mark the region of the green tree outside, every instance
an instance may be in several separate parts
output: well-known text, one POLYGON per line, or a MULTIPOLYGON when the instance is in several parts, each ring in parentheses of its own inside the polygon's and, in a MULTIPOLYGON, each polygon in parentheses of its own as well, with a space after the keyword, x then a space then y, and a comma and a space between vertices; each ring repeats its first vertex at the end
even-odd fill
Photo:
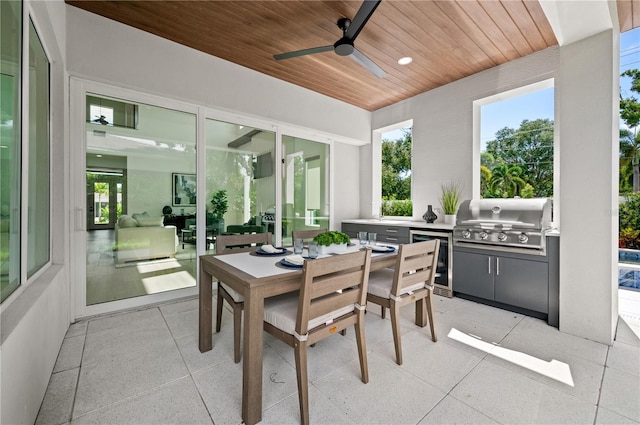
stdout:
POLYGON ((382 140, 382 214, 388 216, 412 216, 411 187, 412 129, 403 129, 403 134, 402 138, 395 140, 382 140))

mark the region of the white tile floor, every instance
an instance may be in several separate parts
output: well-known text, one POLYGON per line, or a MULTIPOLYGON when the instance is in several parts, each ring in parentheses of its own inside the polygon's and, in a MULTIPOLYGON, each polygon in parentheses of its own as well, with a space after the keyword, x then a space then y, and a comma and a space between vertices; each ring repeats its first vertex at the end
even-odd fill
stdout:
MULTIPOLYGON (((431 342, 428 329, 414 326, 412 306, 403 311, 403 331, 404 365, 396 366, 389 318, 382 320, 376 306, 367 315, 366 328, 370 383, 361 384, 353 329, 344 337, 337 335, 320 342, 309 352, 309 366, 311 423, 320 424, 541 424, 640 424, 640 320, 621 316, 616 341, 612 347, 561 333, 539 320, 456 298, 435 297, 438 343, 431 342)), ((221 334, 214 334, 214 350, 203 354, 197 348, 198 303, 196 299, 80 322, 71 326, 65 338, 36 424, 241 424, 241 365, 232 362, 232 316, 225 312, 221 334)), ((300 423, 292 349, 265 334, 263 390, 263 424, 300 423)))

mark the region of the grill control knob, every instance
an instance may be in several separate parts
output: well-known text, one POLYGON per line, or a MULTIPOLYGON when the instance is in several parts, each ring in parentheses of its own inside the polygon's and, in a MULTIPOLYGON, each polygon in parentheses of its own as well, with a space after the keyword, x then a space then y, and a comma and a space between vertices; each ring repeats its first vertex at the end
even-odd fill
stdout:
POLYGON ((504 232, 500 232, 498 236, 498 240, 501 242, 503 242, 507 240, 507 236, 504 232))
POLYGON ((521 243, 525 243, 527 242, 529 238, 528 237, 525 233, 520 233, 518 236, 518 241, 521 243))
POLYGON ((467 230, 463 230, 461 234, 464 239, 469 239, 471 235, 471 233, 470 231, 466 229, 467 230))
POLYGON ((488 237, 488 233, 485 231, 481 231, 479 235, 481 240, 486 240, 488 237))

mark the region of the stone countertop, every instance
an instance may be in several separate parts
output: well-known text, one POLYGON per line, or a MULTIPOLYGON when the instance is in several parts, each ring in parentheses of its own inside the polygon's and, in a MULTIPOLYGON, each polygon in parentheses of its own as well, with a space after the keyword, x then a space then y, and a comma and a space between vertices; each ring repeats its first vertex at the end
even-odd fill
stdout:
POLYGON ((386 226, 384 225, 406 227, 414 229, 429 229, 451 231, 453 230, 454 225, 442 223, 427 223, 422 220, 418 221, 416 220, 378 219, 351 219, 347 220, 343 220, 342 223, 376 225, 386 226))

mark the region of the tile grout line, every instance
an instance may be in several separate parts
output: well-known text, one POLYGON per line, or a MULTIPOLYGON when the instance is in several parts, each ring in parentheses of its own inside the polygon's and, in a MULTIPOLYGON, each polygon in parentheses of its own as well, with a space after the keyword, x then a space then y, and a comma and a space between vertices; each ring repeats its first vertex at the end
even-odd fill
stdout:
POLYGON ((188 365, 183 353, 177 343, 176 338, 168 323, 164 313, 158 305, 158 309, 164 322, 168 329, 175 346, 186 369, 188 374, 188 376, 197 392, 200 399, 210 419, 212 424, 215 424, 215 421, 210 410, 205 401, 199 387, 196 383, 192 372, 188 365))
POLYGON ((80 363, 78 367, 78 374, 76 380, 75 387, 71 409, 68 421, 71 422, 74 418, 74 414, 76 406, 76 402, 78 394, 79 384, 81 374, 82 370, 83 364, 84 353, 87 341, 87 338, 90 320, 87 320, 87 325, 84 334, 84 338, 81 352, 80 357, 80 363))

